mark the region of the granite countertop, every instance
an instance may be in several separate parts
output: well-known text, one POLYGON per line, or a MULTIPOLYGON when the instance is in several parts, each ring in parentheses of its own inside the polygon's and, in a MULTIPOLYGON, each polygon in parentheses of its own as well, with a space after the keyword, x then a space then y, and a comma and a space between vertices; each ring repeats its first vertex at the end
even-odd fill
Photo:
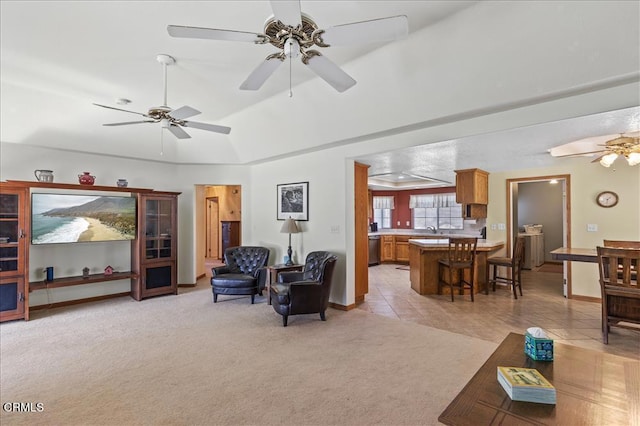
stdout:
MULTIPOLYGON (((411 244, 417 245, 421 247, 430 248, 448 247, 449 239, 410 239, 409 242, 411 244)), ((477 249, 482 249, 489 248, 487 249, 498 248, 504 246, 504 241, 482 239, 478 239, 477 244, 477 249)))

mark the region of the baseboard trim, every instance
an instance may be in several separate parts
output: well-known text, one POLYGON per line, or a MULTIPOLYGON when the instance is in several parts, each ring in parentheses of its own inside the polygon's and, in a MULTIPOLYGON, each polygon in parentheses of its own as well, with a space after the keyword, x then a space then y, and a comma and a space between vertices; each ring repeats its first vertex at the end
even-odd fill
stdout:
POLYGON ((192 283, 194 284, 177 284, 177 287, 182 288, 192 288, 197 286, 197 283, 192 283))
POLYGON ((571 299, 575 300, 584 301, 588 302, 601 303, 601 298, 596 297, 586 296, 577 295, 573 294, 571 298, 571 299))
POLYGON ((121 293, 118 293, 87 298, 71 300, 67 301, 52 303, 43 305, 29 306, 29 310, 31 311, 56 308, 75 305, 79 304, 92 302, 106 300, 126 296, 131 296, 131 292, 125 292, 121 293))
POLYGON ((349 305, 347 306, 331 302, 329 302, 329 307, 333 308, 334 309, 345 311, 348 311, 353 309, 356 308, 356 304, 349 305))

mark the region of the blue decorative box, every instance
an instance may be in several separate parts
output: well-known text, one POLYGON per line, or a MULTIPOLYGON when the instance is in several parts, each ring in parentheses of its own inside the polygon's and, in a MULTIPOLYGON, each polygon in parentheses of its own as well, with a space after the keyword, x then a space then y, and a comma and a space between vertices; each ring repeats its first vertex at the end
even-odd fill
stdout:
POLYGON ((538 361, 553 361, 553 340, 544 338, 537 338, 533 336, 527 332, 525 336, 524 352, 531 358, 538 361))

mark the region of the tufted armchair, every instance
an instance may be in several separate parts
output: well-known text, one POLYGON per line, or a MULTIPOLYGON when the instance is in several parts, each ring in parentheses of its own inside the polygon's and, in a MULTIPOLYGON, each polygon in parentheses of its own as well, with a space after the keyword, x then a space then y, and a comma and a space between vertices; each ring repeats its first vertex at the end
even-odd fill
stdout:
POLYGON ((278 276, 279 282, 270 287, 273 309, 283 317, 283 324, 286 328, 289 315, 319 313, 322 321, 326 321, 325 312, 328 306, 333 273, 337 257, 330 252, 322 251, 315 251, 307 255, 303 272, 281 272, 278 276))
POLYGON ((218 294, 233 295, 251 295, 251 303, 254 303, 255 294, 262 294, 262 291, 265 287, 267 272, 266 267, 269 255, 269 249, 262 247, 248 246, 228 247, 224 254, 225 266, 217 267, 212 268, 212 274, 211 283, 213 295, 213 302, 216 303, 218 294))

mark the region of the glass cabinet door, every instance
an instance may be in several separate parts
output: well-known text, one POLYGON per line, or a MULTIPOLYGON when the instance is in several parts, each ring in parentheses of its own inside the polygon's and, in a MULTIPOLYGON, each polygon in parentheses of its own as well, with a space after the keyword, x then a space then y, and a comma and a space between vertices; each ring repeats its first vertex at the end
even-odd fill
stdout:
POLYGON ((22 201, 21 197, 26 196, 21 192, 4 192, 0 194, 0 276, 7 276, 22 275, 25 258, 22 258, 24 251, 25 240, 24 229, 24 225, 20 208, 22 201))
POLYGON ((0 320, 8 320, 22 318, 24 317, 25 307, 25 296, 24 281, 22 277, 15 277, 13 278, 6 278, 0 279, 0 320))
POLYGON ((145 258, 149 260, 152 259, 167 259, 173 257, 173 242, 175 237, 173 230, 174 223, 173 218, 173 214, 174 204, 172 200, 168 199, 150 198, 145 201, 145 258))

